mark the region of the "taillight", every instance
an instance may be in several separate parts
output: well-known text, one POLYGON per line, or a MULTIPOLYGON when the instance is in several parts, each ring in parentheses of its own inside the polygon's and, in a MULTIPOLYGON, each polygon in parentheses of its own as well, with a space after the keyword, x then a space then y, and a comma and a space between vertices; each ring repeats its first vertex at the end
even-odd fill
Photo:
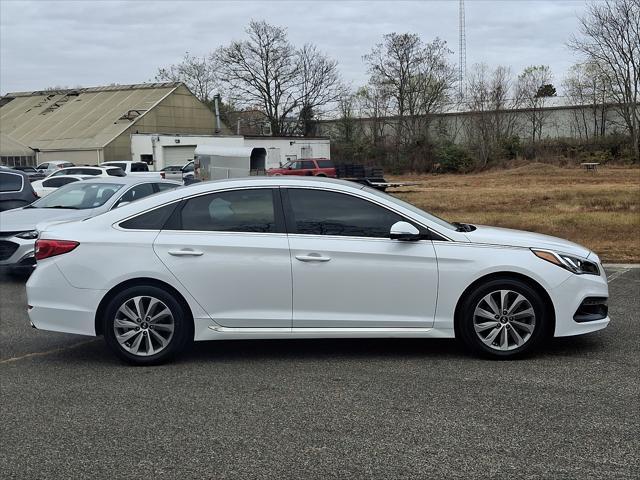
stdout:
POLYGON ((79 245, 80 242, 64 240, 57 240, 41 239, 36 241, 35 246, 35 256, 36 260, 40 260, 72 251, 79 245))

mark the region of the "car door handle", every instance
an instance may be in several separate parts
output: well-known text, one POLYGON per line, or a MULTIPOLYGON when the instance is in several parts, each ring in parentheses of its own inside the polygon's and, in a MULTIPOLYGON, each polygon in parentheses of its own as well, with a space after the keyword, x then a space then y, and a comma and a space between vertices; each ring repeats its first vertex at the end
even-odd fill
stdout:
POLYGON ((199 256, 203 255, 204 252, 190 249, 183 249, 179 250, 169 250, 168 253, 173 256, 199 256))
POLYGON ((300 261, 305 262, 327 262, 331 260, 331 258, 330 257, 326 257, 316 253, 310 253, 312 254, 304 255, 296 255, 295 258, 300 261))

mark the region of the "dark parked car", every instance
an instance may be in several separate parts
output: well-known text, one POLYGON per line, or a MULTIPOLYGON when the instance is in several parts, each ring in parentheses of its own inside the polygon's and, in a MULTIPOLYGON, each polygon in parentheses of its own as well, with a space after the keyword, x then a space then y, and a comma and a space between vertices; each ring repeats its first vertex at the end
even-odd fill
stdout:
POLYGON ((0 171, 0 211, 3 211, 25 206, 33 202, 38 198, 33 189, 26 173, 12 169, 2 168, 0 171))
POLYGON ((42 171, 37 170, 34 166, 16 166, 11 168, 23 172, 28 175, 30 181, 34 181, 44 179, 47 175, 42 171))

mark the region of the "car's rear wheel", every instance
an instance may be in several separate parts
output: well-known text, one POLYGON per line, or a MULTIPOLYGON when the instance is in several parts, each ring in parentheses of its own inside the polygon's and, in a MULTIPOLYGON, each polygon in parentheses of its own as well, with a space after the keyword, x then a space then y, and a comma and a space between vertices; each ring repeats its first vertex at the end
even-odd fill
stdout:
POLYGON ((464 299, 458 320, 458 332, 463 342, 474 352, 491 358, 504 359, 514 358, 525 354, 533 350, 545 336, 549 321, 543 300, 536 290, 524 282, 513 279, 496 279, 476 288, 464 299))
POLYGON ((135 365, 150 365, 162 363, 170 359, 183 350, 191 340, 190 320, 183 307, 173 296, 158 287, 150 286, 134 286, 119 293, 110 300, 105 310, 103 330, 107 345, 122 359, 135 365))

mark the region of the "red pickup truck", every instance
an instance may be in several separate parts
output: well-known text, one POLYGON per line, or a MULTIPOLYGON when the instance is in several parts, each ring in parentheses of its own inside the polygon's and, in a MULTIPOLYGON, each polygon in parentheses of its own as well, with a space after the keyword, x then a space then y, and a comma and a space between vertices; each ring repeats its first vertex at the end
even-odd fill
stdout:
POLYGON ((302 159, 289 161, 280 168, 274 168, 267 170, 267 175, 271 176, 286 175, 311 176, 326 177, 336 178, 336 170, 334 165, 331 160, 324 158, 319 158, 315 159, 302 159))

